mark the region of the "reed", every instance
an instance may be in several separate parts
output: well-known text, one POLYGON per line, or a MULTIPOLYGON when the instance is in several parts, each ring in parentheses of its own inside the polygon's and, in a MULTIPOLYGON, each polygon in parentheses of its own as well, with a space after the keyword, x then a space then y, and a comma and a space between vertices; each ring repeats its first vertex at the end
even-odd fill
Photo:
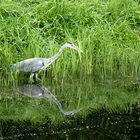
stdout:
POLYGON ((58 61, 53 63, 48 71, 48 77, 53 77, 56 79, 60 78, 65 78, 69 76, 93 75, 96 79, 100 79, 102 80, 110 78, 112 79, 117 78, 123 78, 130 77, 138 81, 140 74, 140 38, 139 34, 140 28, 140 6, 139 1, 135 0, 112 0, 102 1, 98 0, 92 1, 94 0, 75 1, 63 0, 59 1, 55 0, 43 1, 44 0, 34 1, 23 0, 19 2, 15 0, 8 1, 5 0, 0 2, 0 71, 1 83, 16 83, 22 79, 22 74, 19 79, 17 74, 13 74, 9 68, 9 64, 28 58, 35 57, 49 57, 55 54, 63 43, 67 41, 70 41, 74 43, 85 52, 81 54, 76 53, 71 50, 66 50, 59 59, 58 61))

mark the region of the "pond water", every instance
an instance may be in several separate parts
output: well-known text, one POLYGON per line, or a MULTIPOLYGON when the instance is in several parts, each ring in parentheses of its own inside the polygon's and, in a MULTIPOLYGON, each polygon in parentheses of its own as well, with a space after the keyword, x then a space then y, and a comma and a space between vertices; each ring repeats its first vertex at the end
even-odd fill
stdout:
POLYGON ((84 78, 80 79, 76 79, 57 81, 48 81, 42 84, 27 84, 23 83, 15 86, 1 87, 0 96, 0 133, 1 139, 73 139, 117 139, 140 139, 140 134, 139 136, 140 128, 140 88, 139 83, 130 81, 114 80, 115 81, 109 80, 105 82, 100 82, 96 83, 90 78, 84 78))

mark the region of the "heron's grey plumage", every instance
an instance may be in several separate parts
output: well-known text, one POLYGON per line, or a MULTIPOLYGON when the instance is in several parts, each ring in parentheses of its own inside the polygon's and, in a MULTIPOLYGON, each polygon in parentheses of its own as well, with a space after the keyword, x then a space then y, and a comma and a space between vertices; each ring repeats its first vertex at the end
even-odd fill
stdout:
POLYGON ((30 81, 33 81, 33 77, 35 73, 36 79, 40 79, 38 77, 38 73, 42 70, 44 70, 53 62, 58 58, 66 47, 68 47, 76 50, 79 51, 80 49, 73 44, 69 42, 68 42, 66 43, 62 46, 61 47, 58 52, 59 53, 57 53, 53 56, 49 58, 31 58, 15 63, 16 64, 12 64, 9 66, 13 69, 17 69, 16 70, 25 72, 29 72, 31 73, 30 77, 30 81))

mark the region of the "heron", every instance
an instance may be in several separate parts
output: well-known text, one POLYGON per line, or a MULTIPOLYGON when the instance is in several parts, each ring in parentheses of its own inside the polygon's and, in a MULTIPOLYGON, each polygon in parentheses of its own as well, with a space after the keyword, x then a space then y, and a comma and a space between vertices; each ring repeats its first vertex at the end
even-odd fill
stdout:
POLYGON ((58 58, 62 53, 65 48, 71 48, 77 51, 81 51, 81 49, 80 49, 72 43, 70 42, 66 42, 65 44, 61 46, 58 52, 53 56, 49 58, 40 58, 42 57, 34 58, 29 58, 19 62, 10 65, 11 68, 16 70, 19 71, 26 72, 24 73, 30 72, 30 74, 29 81, 31 82, 35 81, 33 79, 35 75, 35 79, 37 80, 41 80, 38 78, 38 74, 43 70, 47 70, 45 69, 58 58))

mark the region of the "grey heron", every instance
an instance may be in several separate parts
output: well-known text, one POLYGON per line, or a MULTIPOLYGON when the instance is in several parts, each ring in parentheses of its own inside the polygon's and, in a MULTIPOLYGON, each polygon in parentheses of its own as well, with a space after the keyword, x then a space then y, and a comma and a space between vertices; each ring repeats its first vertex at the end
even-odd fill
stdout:
POLYGON ((63 45, 62 45, 58 52, 53 56, 49 58, 32 58, 26 59, 22 61, 10 65, 11 68, 16 70, 19 71, 28 72, 32 73, 30 75, 30 79, 29 77, 30 82, 33 82, 33 78, 35 74, 36 81, 37 80, 41 80, 38 77, 39 72, 46 69, 49 65, 57 59, 62 53, 64 49, 68 47, 78 51, 80 51, 80 49, 72 43, 71 42, 67 42, 63 45))

